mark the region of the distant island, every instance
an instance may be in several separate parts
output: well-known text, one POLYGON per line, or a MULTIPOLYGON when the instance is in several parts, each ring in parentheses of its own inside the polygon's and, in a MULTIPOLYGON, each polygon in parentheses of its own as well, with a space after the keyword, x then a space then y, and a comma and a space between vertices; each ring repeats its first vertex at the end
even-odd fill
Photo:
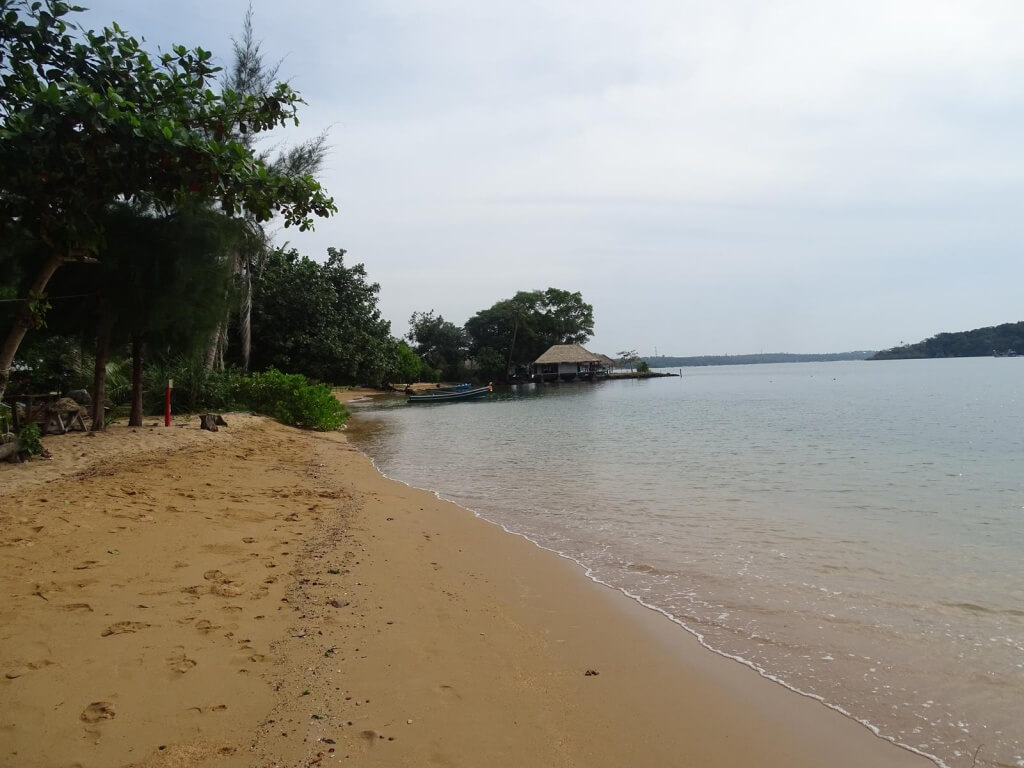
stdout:
POLYGON ((652 356, 640 358, 648 363, 651 368, 671 368, 701 366, 812 362, 823 362, 871 359, 876 353, 872 351, 856 351, 837 353, 811 354, 779 353, 766 353, 739 355, 709 355, 684 357, 662 356, 652 356))
POLYGON ((941 333, 915 344, 903 345, 877 352, 870 360, 993 356, 1009 356, 1024 355, 1024 321, 959 332, 941 333))

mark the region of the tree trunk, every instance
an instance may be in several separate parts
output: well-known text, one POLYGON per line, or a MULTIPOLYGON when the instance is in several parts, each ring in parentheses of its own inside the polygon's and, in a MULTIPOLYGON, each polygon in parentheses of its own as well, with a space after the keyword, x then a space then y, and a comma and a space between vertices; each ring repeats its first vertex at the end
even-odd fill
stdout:
POLYGON ((226 333, 225 328, 227 321, 226 319, 223 324, 220 324, 211 332, 204 357, 204 365, 207 370, 219 370, 223 368, 223 354, 222 339, 226 333))
POLYGON ((55 272, 64 261, 64 257, 56 252, 52 252, 38 274, 29 290, 29 294, 18 311, 11 329, 0 350, 0 400, 4 396, 14 358, 27 331, 35 325, 31 308, 31 302, 43 294, 49 281, 55 272))
POLYGON ((140 335, 132 335, 132 396, 129 426, 142 427, 143 411, 143 360, 145 341, 140 335))
POLYGON ((92 410, 91 415, 92 422, 91 431, 103 430, 105 426, 104 420, 105 416, 104 408, 105 398, 105 378, 110 332, 101 314, 100 321, 98 325, 94 373, 92 410))

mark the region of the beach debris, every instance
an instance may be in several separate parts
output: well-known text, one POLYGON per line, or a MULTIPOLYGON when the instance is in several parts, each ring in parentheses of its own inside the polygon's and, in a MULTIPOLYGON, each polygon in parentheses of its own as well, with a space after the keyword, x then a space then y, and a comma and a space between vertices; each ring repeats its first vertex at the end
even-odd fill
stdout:
POLYGON ((600 674, 597 670, 593 669, 587 669, 585 672, 585 676, 596 676, 600 674))
POLYGON ((90 704, 84 709, 80 716, 81 720, 88 723, 95 723, 107 719, 113 719, 116 715, 116 711, 114 706, 111 702, 105 701, 98 701, 90 704))
POLYGON ((339 600, 335 598, 328 601, 328 604, 335 608, 347 607, 350 603, 349 601, 345 601, 339 600))
POLYGON ((224 420, 215 414, 200 414, 199 419, 199 428, 208 430, 212 432, 218 431, 217 422, 219 418, 222 424, 224 420))

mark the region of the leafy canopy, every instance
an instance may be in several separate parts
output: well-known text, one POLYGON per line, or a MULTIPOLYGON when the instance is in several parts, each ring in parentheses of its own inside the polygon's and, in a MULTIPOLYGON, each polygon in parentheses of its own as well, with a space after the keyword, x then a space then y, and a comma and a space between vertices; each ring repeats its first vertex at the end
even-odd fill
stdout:
POLYGON ((488 309, 482 310, 467 321, 466 330, 470 338, 470 352, 476 357, 478 366, 488 374, 504 377, 506 365, 512 369, 529 364, 554 344, 583 344, 592 336, 594 323, 592 305, 584 302, 580 292, 571 292, 555 288, 542 291, 519 291, 513 298, 500 301, 488 309))
POLYGON ((38 235, 57 251, 95 247, 102 233, 100 217, 105 207, 121 198, 137 198, 150 205, 174 205, 187 196, 218 200, 226 213, 246 212, 260 221, 282 214, 286 225, 311 226, 313 216, 328 216, 337 209, 312 176, 292 176, 275 173, 235 136, 265 131, 295 120, 300 97, 283 82, 261 97, 213 88, 218 70, 209 51, 177 45, 154 59, 115 23, 98 33, 80 28, 67 18, 85 9, 58 1, 0 0, 0 221, 16 223, 38 235))
POLYGON ((467 353, 467 337, 464 330, 431 310, 427 312, 414 312, 409 321, 410 329, 406 337, 412 344, 414 350, 431 374, 430 378, 438 378, 455 379, 461 376, 463 363, 467 353))
POLYGON ((390 335, 390 324, 382 319, 378 306, 379 284, 368 282, 363 264, 345 267, 343 249, 328 248, 328 262, 319 264, 293 250, 272 252, 255 281, 252 314, 253 345, 252 364, 255 369, 274 367, 336 384, 380 384, 395 365, 395 347, 390 335))

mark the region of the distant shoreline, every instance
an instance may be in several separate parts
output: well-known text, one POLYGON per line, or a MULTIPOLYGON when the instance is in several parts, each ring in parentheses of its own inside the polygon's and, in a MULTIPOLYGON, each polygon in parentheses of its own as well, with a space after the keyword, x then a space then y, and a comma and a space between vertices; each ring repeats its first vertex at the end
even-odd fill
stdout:
POLYGON ((797 353, 765 353, 738 355, 711 355, 680 357, 664 356, 654 356, 639 358, 648 363, 651 368, 670 368, 727 365, 769 364, 780 363, 849 361, 854 360, 867 360, 877 353, 868 349, 838 353, 803 354, 797 353))

